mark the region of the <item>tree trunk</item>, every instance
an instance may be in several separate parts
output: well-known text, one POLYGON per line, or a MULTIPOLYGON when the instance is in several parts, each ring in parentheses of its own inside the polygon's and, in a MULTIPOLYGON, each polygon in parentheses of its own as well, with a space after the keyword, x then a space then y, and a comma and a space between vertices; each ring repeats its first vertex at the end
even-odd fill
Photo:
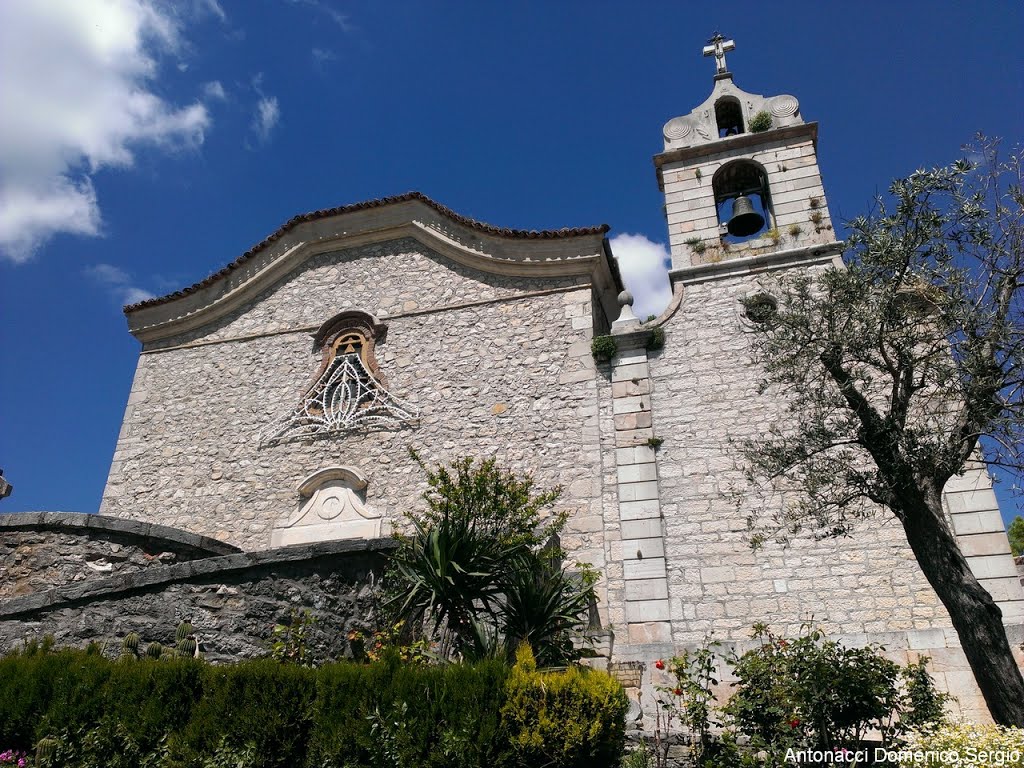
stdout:
POLYGON ((1002 613, 989 593, 978 582, 961 550, 941 508, 940 493, 930 493, 927 498, 905 508, 904 527, 908 541, 924 574, 947 610, 960 639, 963 650, 995 723, 1024 727, 1024 679, 1012 653, 1002 621, 1002 613))

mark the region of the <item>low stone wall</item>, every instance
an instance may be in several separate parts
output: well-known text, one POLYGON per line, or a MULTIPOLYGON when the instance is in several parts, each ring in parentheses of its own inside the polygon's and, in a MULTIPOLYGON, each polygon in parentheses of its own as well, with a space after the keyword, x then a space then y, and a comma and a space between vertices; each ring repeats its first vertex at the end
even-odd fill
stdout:
POLYGON ((51 588, 119 574, 126 574, 157 566, 239 552, 238 547, 169 527, 90 514, 61 512, 0 513, 0 599, 30 594, 51 588))
POLYGON ((123 636, 136 631, 144 645, 154 641, 172 645, 177 624, 187 620, 194 626, 204 656, 213 662, 265 656, 272 645, 274 624, 288 622, 293 609, 309 609, 315 621, 307 641, 318 659, 339 658, 348 652, 346 636, 350 630, 372 631, 375 620, 377 587, 385 564, 383 553, 395 546, 392 540, 382 539, 317 543, 251 553, 228 554, 157 565, 59 586, 0 601, 0 653, 11 651, 29 639, 52 635, 57 645, 81 647, 94 640, 105 644, 109 655, 118 653, 123 636))

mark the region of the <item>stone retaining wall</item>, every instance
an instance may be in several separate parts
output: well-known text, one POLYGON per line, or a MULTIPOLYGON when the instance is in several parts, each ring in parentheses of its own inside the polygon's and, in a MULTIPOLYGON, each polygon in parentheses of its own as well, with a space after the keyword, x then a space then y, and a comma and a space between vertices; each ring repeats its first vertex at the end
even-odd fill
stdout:
MULTIPOLYGON (((204 656, 211 661, 227 661, 266 655, 272 645, 274 624, 289 622, 293 609, 310 610, 315 622, 307 641, 318 659, 343 657, 348 651, 346 636, 352 630, 373 631, 376 612, 376 588, 384 567, 383 553, 395 545, 390 539, 318 543, 250 553, 217 554, 167 563, 156 561, 135 570, 101 574, 83 581, 66 581, 0 602, 0 654, 19 648, 25 640, 51 635, 58 646, 82 647, 92 641, 105 643, 108 655, 118 653, 123 636, 136 631, 144 644, 156 641, 171 646, 178 623, 188 620, 194 627, 204 656)), ((0 528, 0 546, 9 547, 11 538, 25 536, 26 532, 9 533, 0 528)), ((61 548, 67 535, 50 533, 48 543, 61 548)), ((103 541, 87 540, 81 546, 94 551, 103 541)))
POLYGON ((61 512, 0 513, 0 598, 20 596, 51 588, 117 574, 133 573, 151 567, 238 552, 238 548, 226 543, 169 527, 90 514, 61 512))

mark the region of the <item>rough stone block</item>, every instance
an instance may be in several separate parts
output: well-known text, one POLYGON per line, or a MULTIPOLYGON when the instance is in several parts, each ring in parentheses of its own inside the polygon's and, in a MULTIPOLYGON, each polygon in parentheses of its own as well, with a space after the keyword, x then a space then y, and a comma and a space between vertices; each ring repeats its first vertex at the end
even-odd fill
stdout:
POLYGON ((625 600, 632 601, 666 599, 668 598, 668 584, 665 578, 654 578, 656 579, 630 580, 625 582, 625 600))
POLYGON ((614 425, 617 430, 633 430, 645 428, 650 428, 652 424, 652 415, 648 410, 643 412, 623 414, 616 414, 614 417, 614 425))
POLYGON ((623 565, 624 577, 627 581, 633 579, 665 578, 666 574, 666 563, 664 557, 641 560, 624 560, 623 565))
POLYGON ((962 536, 958 537, 958 542, 962 552, 966 556, 995 555, 1008 554, 1010 550, 1008 539, 1004 532, 994 532, 962 536))
POLYGON ((643 396, 619 398, 613 401, 613 413, 617 415, 648 410, 648 402, 643 396))
POLYGON ((620 502, 619 507, 620 519, 624 520, 657 519, 661 518, 660 502, 656 499, 627 502, 620 502))
POLYGON ((626 602, 626 614, 627 622, 634 623, 641 623, 663 621, 668 621, 670 617, 668 599, 626 602))
POLYGON ((1004 555, 991 555, 972 557, 967 557, 967 561, 976 577, 980 579, 986 579, 1004 577, 1017 577, 1017 570, 1012 558, 1008 553, 1004 555))
POLYGON ((663 539, 659 537, 657 538, 629 539, 623 539, 621 543, 622 551, 624 560, 640 560, 658 557, 664 557, 665 553, 663 539))
POLYGON ((650 538, 661 537, 663 534, 663 524, 661 518, 651 519, 630 520, 621 522, 621 533, 623 538, 650 538))
POLYGON ((643 363, 625 364, 614 367, 612 371, 612 383, 636 379, 641 380, 649 377, 648 363, 644 362, 643 363))
POLYGON ((653 499, 657 499, 659 495, 659 484, 656 482, 642 482, 638 483, 623 483, 618 486, 620 502, 636 501, 653 499))
POLYGON ((657 481, 657 468, 655 463, 648 464, 639 464, 617 467, 617 478, 620 483, 642 482, 657 481))
POLYGON ((629 623, 627 635, 630 645, 643 645, 666 644, 672 642, 671 624, 667 621, 656 621, 658 622, 629 623))
POLYGON ((1003 521, 997 509, 981 512, 973 512, 955 513, 951 515, 954 531, 958 536, 963 535, 994 532, 1004 532, 1003 521))
POLYGON ((943 629, 937 627, 936 629, 916 630, 909 631, 907 634, 907 642, 909 650, 922 650, 946 648, 946 638, 943 629))

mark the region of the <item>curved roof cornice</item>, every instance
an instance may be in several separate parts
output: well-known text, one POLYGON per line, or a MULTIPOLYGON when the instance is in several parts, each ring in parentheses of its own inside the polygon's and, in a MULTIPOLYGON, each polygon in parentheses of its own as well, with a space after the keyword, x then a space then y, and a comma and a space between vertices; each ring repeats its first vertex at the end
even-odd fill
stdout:
POLYGON ((622 282, 605 240, 608 225, 550 231, 528 231, 496 228, 459 215, 417 192, 305 214, 294 218, 223 269, 187 289, 124 307, 130 330, 141 342, 155 341, 199 328, 238 308, 315 255, 408 237, 461 265, 492 274, 531 277, 589 276, 597 290, 620 291, 622 282))

